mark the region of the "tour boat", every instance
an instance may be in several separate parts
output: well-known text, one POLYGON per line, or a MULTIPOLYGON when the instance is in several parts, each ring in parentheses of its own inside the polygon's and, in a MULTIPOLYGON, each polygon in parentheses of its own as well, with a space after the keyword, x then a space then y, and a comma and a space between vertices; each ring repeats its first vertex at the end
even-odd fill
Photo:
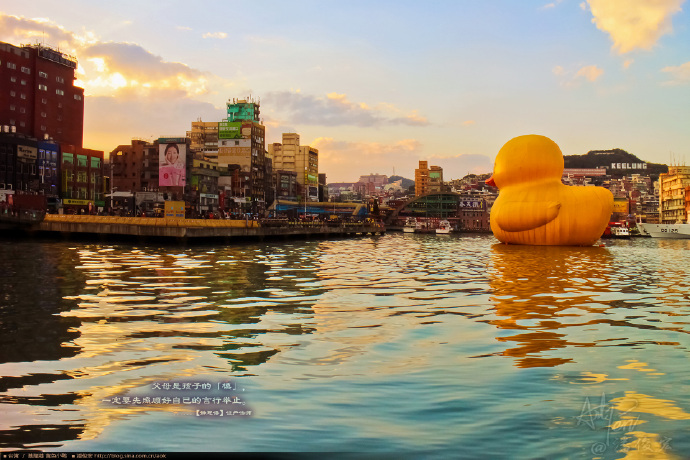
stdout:
POLYGON ((451 230, 451 226, 449 221, 447 220, 441 220, 437 229, 435 230, 437 234, 449 234, 451 230))

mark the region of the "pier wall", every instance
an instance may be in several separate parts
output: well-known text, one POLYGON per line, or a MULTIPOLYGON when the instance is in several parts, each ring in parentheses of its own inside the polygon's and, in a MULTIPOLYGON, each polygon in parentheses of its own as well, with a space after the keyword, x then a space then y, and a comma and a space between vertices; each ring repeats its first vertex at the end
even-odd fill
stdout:
POLYGON ((42 222, 34 225, 29 229, 31 233, 52 234, 60 234, 69 236, 81 234, 109 236, 126 236, 159 239, 250 238, 283 237, 303 237, 327 235, 340 236, 353 236, 367 234, 384 234, 385 226, 372 223, 343 223, 335 225, 318 222, 295 222, 279 226, 261 226, 260 222, 249 220, 202 219, 179 219, 66 215, 54 215, 48 214, 42 222))

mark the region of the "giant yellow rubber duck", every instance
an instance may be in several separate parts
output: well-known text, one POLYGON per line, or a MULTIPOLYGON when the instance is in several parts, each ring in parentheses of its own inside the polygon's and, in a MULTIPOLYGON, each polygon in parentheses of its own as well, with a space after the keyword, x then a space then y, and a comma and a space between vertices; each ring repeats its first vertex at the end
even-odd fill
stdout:
POLYGON ((613 197, 610 191, 601 187, 566 186, 561 181, 564 165, 563 155, 557 144, 547 137, 536 135, 526 135, 511 139, 499 151, 495 160, 493 176, 485 182, 501 190, 490 212, 490 223, 493 234, 500 242, 512 244, 537 245, 591 246, 602 236, 613 210, 613 197))

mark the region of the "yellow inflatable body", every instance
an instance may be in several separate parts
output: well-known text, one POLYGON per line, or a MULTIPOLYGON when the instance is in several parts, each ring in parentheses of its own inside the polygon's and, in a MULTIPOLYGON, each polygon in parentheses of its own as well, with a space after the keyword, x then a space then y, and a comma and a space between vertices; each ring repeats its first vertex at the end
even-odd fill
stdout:
POLYGON ((564 165, 563 155, 557 144, 547 137, 536 135, 527 135, 513 138, 501 148, 495 160, 493 175, 486 183, 498 187, 500 192, 491 210, 490 223, 494 236, 503 243, 532 245, 550 245, 591 246, 601 237, 609 221, 613 208, 613 196, 609 190, 599 187, 566 186, 561 181, 564 165))

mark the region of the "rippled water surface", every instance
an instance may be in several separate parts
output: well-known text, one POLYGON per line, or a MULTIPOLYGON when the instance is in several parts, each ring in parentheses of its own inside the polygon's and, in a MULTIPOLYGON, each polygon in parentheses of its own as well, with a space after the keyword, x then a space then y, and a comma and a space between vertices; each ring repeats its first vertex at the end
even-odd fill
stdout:
POLYGON ((313 451, 422 454, 428 457, 581 458, 690 458, 690 278, 690 241, 635 238, 606 242, 606 247, 577 248, 501 246, 492 236, 391 234, 385 236, 224 246, 166 247, 62 242, 0 241, 1 284, 0 289, 0 448, 59 451, 313 451))

